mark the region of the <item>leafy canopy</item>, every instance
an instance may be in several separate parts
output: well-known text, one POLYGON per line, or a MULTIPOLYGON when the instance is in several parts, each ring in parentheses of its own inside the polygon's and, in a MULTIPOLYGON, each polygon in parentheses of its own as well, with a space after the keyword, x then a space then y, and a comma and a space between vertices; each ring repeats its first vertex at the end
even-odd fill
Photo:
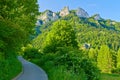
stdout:
POLYGON ((76 34, 74 30, 73 25, 72 25, 68 22, 64 20, 60 20, 58 21, 57 21, 52 25, 51 30, 48 34, 45 41, 43 45, 44 45, 44 50, 47 51, 47 49, 49 53, 49 51, 51 52, 54 51, 52 52, 56 51, 57 47, 69 46, 76 47, 77 47, 76 35, 74 34, 76 34))

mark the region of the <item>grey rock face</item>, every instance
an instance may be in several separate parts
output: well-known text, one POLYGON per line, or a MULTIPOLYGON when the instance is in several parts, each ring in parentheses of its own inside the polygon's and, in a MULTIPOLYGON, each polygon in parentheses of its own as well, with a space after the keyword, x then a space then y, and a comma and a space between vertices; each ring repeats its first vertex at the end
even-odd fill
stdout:
POLYGON ((45 23, 51 21, 53 21, 59 18, 58 14, 57 16, 56 13, 53 12, 49 10, 46 10, 43 14, 37 17, 38 20, 42 20, 44 24, 45 23))
POLYGON ((70 7, 64 7, 60 12, 60 16, 63 17, 69 14, 70 13, 69 8, 70 7))
POLYGON ((99 14, 95 14, 94 17, 95 20, 101 20, 101 18, 99 14))
MULTIPOLYGON (((56 13, 49 10, 47 10, 41 14, 42 15, 37 16, 37 20, 38 20, 36 23, 37 26, 41 25, 47 22, 52 21, 59 19, 59 16, 63 17, 69 15, 70 13, 69 7, 65 7, 59 12, 61 13, 57 14, 56 13)), ((89 16, 87 12, 83 9, 82 8, 78 8, 75 13, 78 17, 88 18, 89 16)), ((96 16, 95 19, 99 19, 100 18, 96 16)))
POLYGON ((53 17, 52 16, 51 20, 57 20, 59 17, 54 11, 52 15, 53 17))
POLYGON ((89 16, 87 12, 83 9, 82 8, 78 8, 76 11, 76 15, 79 17, 81 17, 88 18, 89 16))
POLYGON ((36 26, 42 25, 43 23, 43 21, 41 20, 37 20, 36 22, 36 26))

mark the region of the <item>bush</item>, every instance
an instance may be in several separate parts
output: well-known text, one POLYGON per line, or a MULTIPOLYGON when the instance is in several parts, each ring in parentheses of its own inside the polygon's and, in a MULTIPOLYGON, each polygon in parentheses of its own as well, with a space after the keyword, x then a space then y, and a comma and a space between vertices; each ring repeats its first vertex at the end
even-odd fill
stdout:
POLYGON ((115 73, 120 74, 120 68, 116 68, 112 70, 112 73, 115 73))
POLYGON ((38 57, 40 58, 35 58, 35 59, 31 61, 33 61, 47 71, 48 75, 51 79, 49 80, 56 80, 57 79, 55 77, 58 76, 57 74, 59 74, 59 75, 59 77, 58 77, 57 78, 58 79, 60 77, 61 78, 65 77, 64 78, 63 80, 69 80, 72 75, 77 77, 76 78, 75 80, 99 80, 99 71, 95 65, 88 59, 84 56, 83 52, 79 50, 72 47, 61 47, 57 48, 57 49, 56 53, 49 53, 45 54, 47 53, 41 55, 41 56, 38 57), (62 66, 63 66, 63 68, 59 67, 62 66), (65 73, 64 75, 62 74, 65 73), (50 77, 52 76, 53 78, 50 77), (56 70, 57 68, 57 72, 56 70), (68 74, 70 75, 67 75, 68 74))
POLYGON ((10 80, 16 76, 20 73, 22 69, 22 65, 21 64, 17 59, 18 58, 15 58, 11 57, 11 58, 1 61, 0 62, 0 71, 1 69, 0 74, 0 80, 10 80))
POLYGON ((52 67, 50 70, 49 68, 48 75, 49 73, 48 77, 49 75, 49 80, 86 80, 86 76, 85 76, 83 71, 82 70, 81 74, 78 75, 76 74, 71 70, 68 71, 64 66, 56 66, 52 67))
POLYGON ((54 22, 52 26, 51 25, 51 29, 47 35, 46 38, 43 43, 43 52, 46 53, 52 52, 50 53, 54 52, 55 54, 57 47, 71 46, 74 47, 78 47, 78 44, 76 40, 76 33, 72 24, 68 24, 70 23, 64 20, 59 20, 55 22, 54 22))
POLYGON ((85 57, 84 58, 83 52, 73 48, 69 47, 65 47, 63 48, 64 47, 60 48, 59 49, 57 52, 58 54, 63 54, 61 56, 59 55, 59 56, 56 60, 56 64, 58 65, 62 65, 67 66, 65 67, 69 70, 73 70, 75 72, 73 73, 80 74, 82 70, 83 70, 88 80, 98 80, 99 79, 99 75, 100 71, 98 69, 92 62, 93 61, 91 61, 85 57))
POLYGON ((86 75, 88 80, 99 80, 100 76, 98 75, 100 75, 100 71, 99 70, 91 61, 87 59, 83 59, 80 63, 80 66, 84 71, 86 75))
POLYGON ((32 48, 26 47, 24 51, 23 52, 23 57, 28 60, 35 59, 35 58, 39 58, 40 54, 40 52, 38 52, 38 49, 31 47, 32 48))

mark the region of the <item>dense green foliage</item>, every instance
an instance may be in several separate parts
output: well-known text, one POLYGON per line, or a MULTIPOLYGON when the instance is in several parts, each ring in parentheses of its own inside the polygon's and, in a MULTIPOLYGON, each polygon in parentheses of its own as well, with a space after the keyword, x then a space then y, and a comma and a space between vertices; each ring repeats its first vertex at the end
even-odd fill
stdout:
POLYGON ((119 68, 120 70, 120 47, 117 54, 117 68, 119 68))
POLYGON ((47 36, 46 37, 46 38, 43 44, 43 51, 46 53, 51 52, 55 52, 58 46, 59 47, 68 46, 77 47, 77 41, 74 39, 76 39, 75 32, 72 25, 70 24, 69 23, 69 22, 62 20, 55 22, 51 27, 51 29, 47 36))
POLYGON ((106 73, 109 72, 110 74, 112 67, 112 59, 108 46, 104 45, 102 46, 101 47, 98 53, 97 59, 97 63, 98 67, 102 70, 100 71, 105 73, 106 71, 106 73), (104 55, 103 56, 103 54, 104 54, 104 55))
POLYGON ((101 76, 101 80, 119 80, 120 79, 120 75, 118 74, 110 74, 102 73, 101 76))
POLYGON ((8 58, 5 60, 0 60, 0 71, 1 69, 0 74, 0 80, 10 80, 17 76, 22 70, 22 66, 20 62, 15 58, 10 56, 10 58, 8 58))
POLYGON ((0 71, 0 80, 10 80, 16 76, 21 70, 22 67, 20 62, 17 59, 17 52, 19 51, 20 47, 24 45, 27 41, 28 42, 30 35, 33 31, 33 27, 35 26, 36 18, 35 20, 35 15, 37 15, 38 9, 37 0, 0 0, 0 71), (32 6, 29 6, 30 5, 32 6))
POLYGON ((6 19, 1 19, 0 22, 0 26, 1 24, 0 29, 0 37, 1 35, 0 40, 0 45, 1 43, 0 47, 1 51, 0 52, 3 53, 3 56, 0 56, 5 58, 5 59, 9 57, 11 54, 11 52, 15 52, 16 51, 19 46, 20 48, 21 43, 25 40, 23 40, 24 38, 23 33, 22 35, 23 31, 19 26, 20 25, 14 24, 10 21, 4 20, 6 19))
POLYGON ((24 58, 28 60, 34 59, 35 58, 39 58, 40 57, 40 53, 39 53, 38 49, 34 48, 29 44, 29 45, 26 46, 28 47, 23 47, 22 52, 21 56, 22 54, 24 58), (23 53, 24 53, 24 54, 23 55, 23 53))
MULTIPOLYGON (((65 50, 59 53, 62 55, 62 59, 59 54, 60 61, 55 60, 59 63, 56 65, 61 65, 66 66, 62 64, 67 64, 68 67, 71 68, 71 65, 76 64, 75 66, 77 67, 77 64, 79 65, 79 69, 81 70, 84 67, 83 74, 87 75, 87 72, 92 75, 90 77, 88 76, 86 77, 92 80, 94 79, 97 74, 96 69, 94 71, 94 65, 96 66, 96 64, 101 71, 101 72, 106 73, 119 73, 119 71, 120 71, 118 67, 120 60, 119 62, 119 57, 120 39, 120 22, 118 22, 111 20, 107 20, 103 19, 95 20, 95 15, 91 17, 87 18, 80 18, 75 15, 74 12, 75 11, 71 12, 72 13, 64 17, 61 17, 60 20, 54 22, 54 21, 46 23, 47 24, 40 25, 40 28, 41 34, 38 35, 32 42, 33 47, 38 49, 39 51, 43 51, 43 54, 46 55, 48 54, 44 54, 44 49, 46 51, 45 53, 55 53, 54 55, 58 53, 60 52, 59 47, 65 48, 66 44, 64 46, 61 46, 63 43, 62 39, 63 40, 67 43, 72 39, 68 37, 67 38, 65 37, 67 30, 66 32, 66 28, 61 28, 61 25, 64 25, 64 22, 66 22, 66 27, 69 28, 68 24, 69 25, 72 26, 73 32, 68 34, 70 36, 75 40, 78 40, 77 41, 78 45, 76 47, 78 46, 80 50, 82 50, 81 54, 83 54, 82 56, 78 56, 80 54, 72 50, 73 53, 72 55, 71 52, 66 52, 65 50), (80 64, 78 64, 74 63, 74 60, 76 61, 75 62, 80 61, 80 64), (49 45, 50 46, 45 49, 44 47, 45 46, 47 45, 48 47, 48 43, 49 45), (73 56, 74 54, 74 58, 78 58, 77 59, 73 59, 73 56), (71 36, 72 35, 71 34, 75 35, 75 37, 71 36), (85 57, 85 60, 80 58, 82 58, 85 57), (69 39, 69 40, 65 41, 65 39, 69 39), (58 43, 60 43, 59 45, 55 45, 58 43), (83 64, 82 64, 81 60, 83 60, 83 64), (66 33, 62 35, 61 34, 61 33, 66 33), (92 72, 95 73, 95 74, 90 73, 92 72), (83 66, 80 66, 81 63, 83 66), (70 59, 67 58, 71 57, 70 58, 70 59), (89 72, 88 70, 89 70, 91 71, 89 72), (76 39, 74 38, 76 37, 76 39), (61 40, 62 42, 60 42, 61 40), (72 57, 72 61, 71 59, 72 57), (85 71, 86 69, 87 71, 85 71), (92 76, 93 74, 93 78, 92 76), (49 50, 50 49, 52 50, 49 50), (58 52, 57 51, 58 49, 58 52), (69 54, 66 54, 67 53, 69 54)), ((72 65, 73 70, 72 70, 74 73, 74 68, 72 65)), ((41 64, 42 62, 41 63, 37 63, 37 64, 41 64)), ((51 60, 51 56, 49 56, 50 58, 51 60)), ((68 50, 71 51, 71 49, 68 50)), ((45 65, 47 64, 42 64, 45 65)), ((53 73, 48 73, 51 74, 53 73)), ((73 43, 69 43, 71 44, 73 43)), ((70 46, 72 45, 68 45, 70 46)), ((77 73, 76 71, 75 73, 77 73)))
MULTIPOLYGON (((37 48, 40 50, 38 51, 43 51, 43 57, 43 61, 41 57, 40 59, 40 63, 36 61, 37 64, 43 66, 43 68, 46 68, 46 64, 43 64, 50 61, 52 61, 54 65, 52 65, 52 67, 63 66, 64 66, 66 72, 66 69, 68 72, 71 71, 73 72, 70 74, 81 75, 85 75, 78 79, 79 80, 82 78, 82 80, 98 80, 99 78, 99 71, 96 66, 86 55, 87 54, 83 54, 84 52, 79 51, 78 48, 78 42, 76 41, 77 37, 76 38, 77 28, 76 30, 77 24, 76 26, 74 22, 69 23, 71 22, 69 21, 63 20, 59 20, 57 21, 51 25, 51 27, 47 29, 35 39, 33 41, 33 47, 37 48), (72 48, 67 48, 69 47, 74 47, 72 48), (44 54, 44 53, 48 53, 46 54, 44 54), (48 56, 47 58, 45 57, 48 56)), ((48 76, 49 75, 53 74, 51 72, 50 74, 48 69, 44 69, 49 72, 48 76)), ((76 16, 75 19, 78 19, 76 16)), ((24 53, 24 55, 28 55, 26 54, 24 53)), ((52 79, 50 80, 54 79, 50 77, 52 79)), ((50 65, 49 67, 51 67, 50 65)), ((69 80, 69 77, 68 78, 69 80)))
MULTIPOLYGON (((80 18, 75 14, 75 10, 71 10, 69 15, 68 15, 64 17, 59 17, 60 19, 55 21, 51 21, 42 25, 38 26, 38 29, 40 26, 40 34, 36 34, 39 35, 33 40, 32 41, 32 45, 27 45, 27 47, 23 47, 21 54, 23 51, 23 57, 39 65, 43 68, 45 69, 48 74, 50 80, 74 80, 87 80, 97 80, 101 79, 99 77, 100 71, 103 73, 115 73, 119 74, 120 72, 120 22, 118 22, 111 20, 106 20, 101 18, 97 20, 95 18, 96 15, 93 16, 88 18, 80 18)), ((21 47, 26 45, 32 38, 31 34, 34 34, 34 30, 36 19, 35 17, 38 13, 38 9, 37 0, 1 0, 0 3, 0 71, 0 80, 10 80, 14 77, 21 71, 21 67, 22 67, 20 63, 17 59, 17 54, 21 47)), ((106 80, 108 78, 106 77, 105 77, 106 80)), ((102 75, 103 77, 104 78, 104 75, 102 75)))
MULTIPOLYGON (((56 52, 56 53, 52 54, 54 53, 43 54, 45 53, 38 53, 36 54, 40 56, 38 57, 34 57, 32 54, 29 58, 27 57, 28 58, 24 57, 27 59, 35 63, 43 68, 47 73, 50 80, 58 80, 56 79, 60 78, 59 80, 63 79, 64 80, 69 80, 67 79, 73 80, 71 79, 75 78, 75 80, 98 80, 99 78, 99 71, 97 67, 96 67, 94 63, 90 62, 92 61, 88 59, 84 56, 83 52, 77 49, 70 47, 59 47, 56 52)), ((25 50, 24 53, 25 56, 30 56, 27 53, 31 52, 27 50, 25 50)), ((33 53, 37 51, 32 51, 32 53, 33 53)), ((33 48, 30 49, 32 50, 35 48, 31 49, 33 48)))

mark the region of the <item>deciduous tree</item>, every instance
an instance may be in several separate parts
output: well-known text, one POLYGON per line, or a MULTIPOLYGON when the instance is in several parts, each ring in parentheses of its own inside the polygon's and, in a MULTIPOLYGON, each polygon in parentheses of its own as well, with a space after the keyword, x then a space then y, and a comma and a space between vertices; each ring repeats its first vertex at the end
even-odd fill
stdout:
POLYGON ((52 26, 51 30, 47 36, 45 41, 44 44, 44 50, 50 52, 48 51, 52 52, 56 51, 57 47, 69 46, 76 47, 77 47, 77 44, 75 32, 73 26, 74 25, 72 25, 68 22, 64 20, 60 20, 56 22, 52 25, 52 26))

